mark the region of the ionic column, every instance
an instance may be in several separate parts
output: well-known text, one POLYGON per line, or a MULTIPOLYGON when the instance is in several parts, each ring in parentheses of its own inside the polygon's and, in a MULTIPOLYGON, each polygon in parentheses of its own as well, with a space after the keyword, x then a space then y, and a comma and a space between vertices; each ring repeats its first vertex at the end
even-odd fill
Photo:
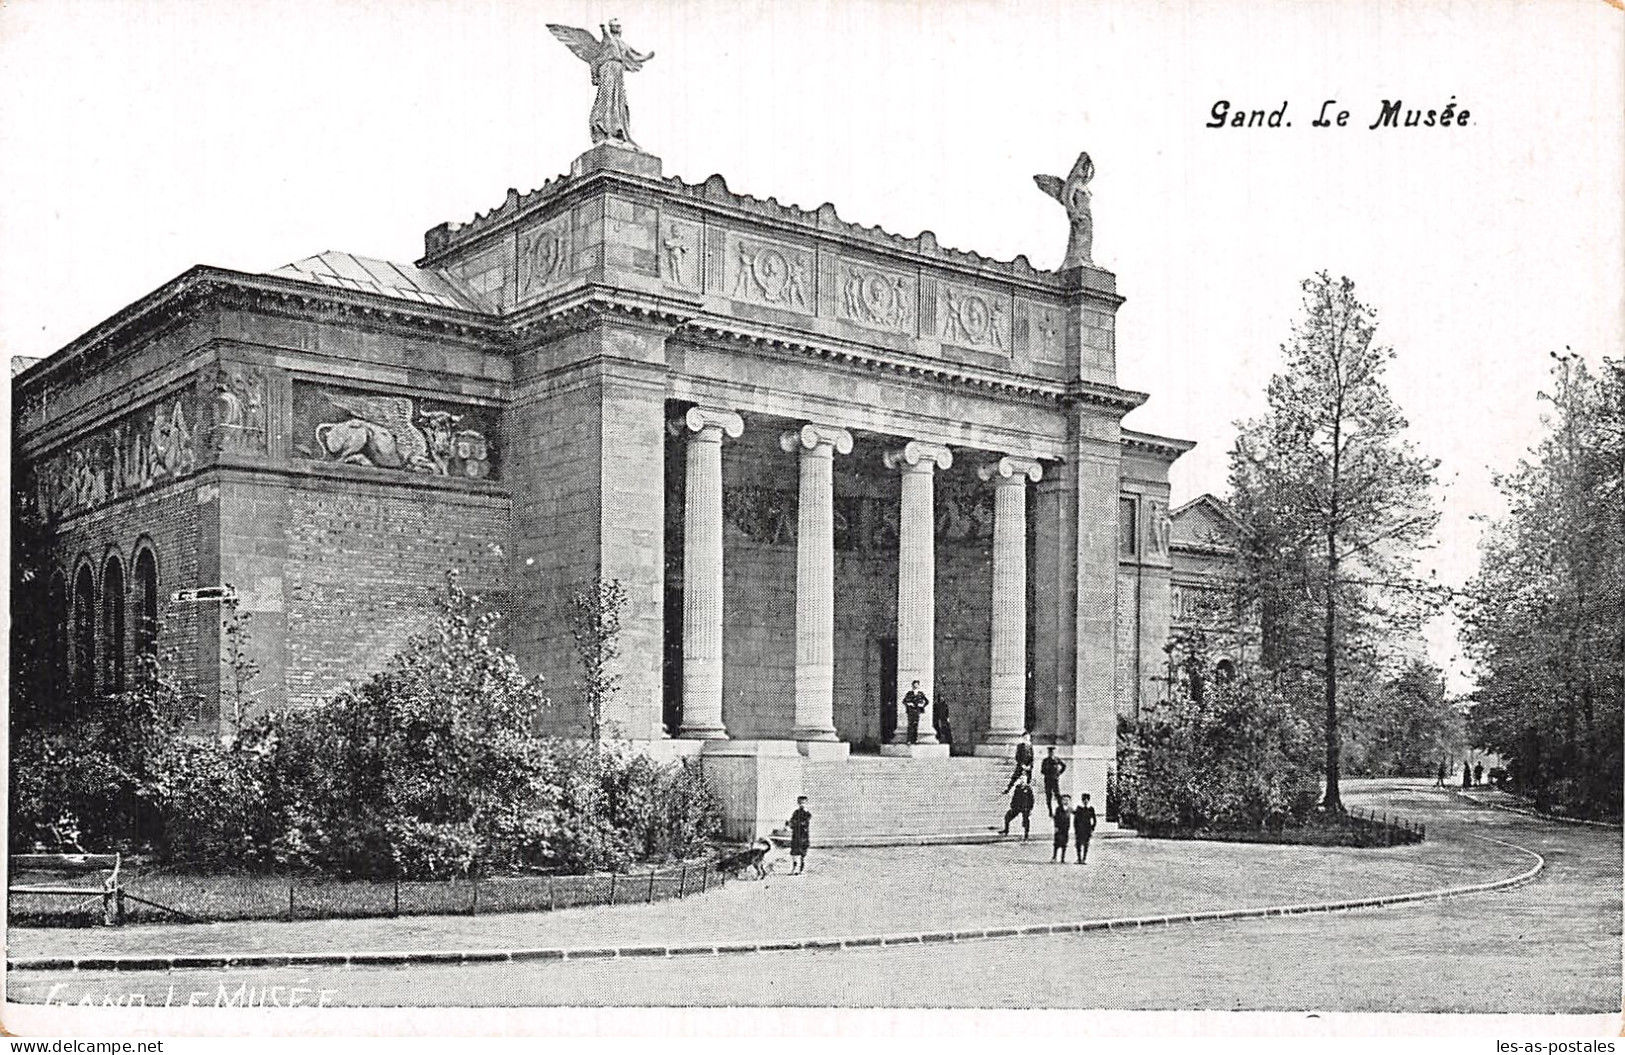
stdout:
POLYGON ((684 535, 683 713, 679 737, 695 739, 726 739, 722 714, 723 539, 721 442, 724 434, 737 439, 743 432, 743 421, 736 412, 692 407, 683 421, 691 434, 687 442, 684 535))
POLYGON ((809 424, 780 436, 780 447, 787 453, 799 451, 798 544, 796 590, 796 664, 794 736, 798 741, 837 741, 833 720, 834 590, 834 556, 832 463, 834 453, 850 454, 853 442, 850 432, 837 427, 809 424))
MULTIPOLYGON (((885 454, 885 466, 901 473, 901 496, 898 539, 899 549, 897 627, 897 723, 893 743, 903 744, 907 739, 906 715, 901 700, 916 679, 934 707, 936 703, 934 685, 934 518, 933 479, 936 468, 948 469, 952 464, 952 453, 944 446, 912 440, 903 449, 885 454)), ((917 742, 924 744, 937 743, 928 711, 921 719, 917 742)))
POLYGON ((995 485, 995 503, 991 629, 991 703, 986 745, 1008 745, 1019 741, 1025 729, 1026 666, 1026 482, 1041 480, 1042 470, 1038 462, 1006 456, 977 470, 981 479, 995 485))

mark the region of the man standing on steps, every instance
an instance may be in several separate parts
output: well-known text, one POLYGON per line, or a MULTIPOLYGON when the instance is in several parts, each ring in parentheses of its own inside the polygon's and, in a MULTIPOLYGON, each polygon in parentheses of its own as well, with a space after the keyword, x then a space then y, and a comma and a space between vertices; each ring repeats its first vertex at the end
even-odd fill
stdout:
MULTIPOLYGON (((1076 863, 1081 864, 1086 863, 1091 838, 1097 824, 1096 810, 1090 804, 1090 796, 1085 792, 1081 797, 1081 804, 1073 811, 1072 822, 1075 839, 1076 863)), ((1064 843, 1062 849, 1062 856, 1064 861, 1064 843)))
POLYGON ((1032 777, 1033 761, 1033 752, 1030 733, 1024 732, 1021 740, 1017 743, 1015 751, 1015 766, 1005 790, 1007 794, 1023 776, 1030 782, 1032 777))
POLYGON ((906 714, 907 728, 907 744, 916 744, 921 716, 930 706, 929 698, 920 690, 920 681, 914 680, 910 691, 903 696, 902 701, 906 714))
POLYGON ((1067 770, 1067 764, 1056 756, 1054 746, 1050 746, 1040 767, 1046 799, 1046 813, 1053 813, 1054 801, 1058 801, 1061 796, 1059 783, 1061 775, 1067 770))
POLYGON ((1067 846, 1072 826, 1073 813, 1070 803, 1070 796, 1061 795, 1059 805, 1053 814, 1054 828, 1054 836, 1052 852, 1052 863, 1064 863, 1067 846))

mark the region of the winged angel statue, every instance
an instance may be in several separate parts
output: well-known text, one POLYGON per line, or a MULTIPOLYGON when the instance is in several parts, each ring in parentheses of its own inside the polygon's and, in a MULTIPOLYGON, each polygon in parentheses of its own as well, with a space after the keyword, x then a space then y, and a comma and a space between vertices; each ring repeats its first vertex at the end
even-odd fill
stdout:
POLYGON ((1040 189, 1061 203, 1068 213, 1070 228, 1068 245, 1062 266, 1063 270, 1092 262, 1092 218, 1090 208, 1091 192, 1086 188, 1095 171, 1093 163, 1087 152, 1081 152, 1065 181, 1053 175, 1035 175, 1033 179, 1040 189))
POLYGON ((631 138, 629 130, 629 112, 624 84, 624 73, 638 71, 654 54, 635 51, 622 40, 619 22, 613 19, 605 26, 601 25, 601 40, 584 29, 548 23, 549 31, 590 67, 592 82, 598 90, 590 118, 590 132, 594 144, 608 141, 637 150, 642 150, 631 138))

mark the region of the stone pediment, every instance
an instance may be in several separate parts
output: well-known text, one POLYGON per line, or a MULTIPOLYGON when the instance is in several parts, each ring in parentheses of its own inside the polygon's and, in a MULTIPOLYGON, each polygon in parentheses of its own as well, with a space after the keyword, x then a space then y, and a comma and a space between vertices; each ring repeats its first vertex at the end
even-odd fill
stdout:
POLYGON ((1210 494, 1205 494, 1173 510, 1172 543, 1175 548, 1233 550, 1238 543, 1239 524, 1223 501, 1210 494))

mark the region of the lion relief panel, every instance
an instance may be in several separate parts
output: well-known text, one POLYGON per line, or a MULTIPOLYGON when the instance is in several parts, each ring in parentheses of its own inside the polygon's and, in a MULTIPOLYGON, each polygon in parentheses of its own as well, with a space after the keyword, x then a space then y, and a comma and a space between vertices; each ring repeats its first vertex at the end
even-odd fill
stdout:
POLYGON ((368 392, 300 380, 293 387, 294 452, 299 458, 331 464, 346 464, 396 472, 466 479, 494 479, 498 477, 498 413, 494 408, 398 395, 368 392))

